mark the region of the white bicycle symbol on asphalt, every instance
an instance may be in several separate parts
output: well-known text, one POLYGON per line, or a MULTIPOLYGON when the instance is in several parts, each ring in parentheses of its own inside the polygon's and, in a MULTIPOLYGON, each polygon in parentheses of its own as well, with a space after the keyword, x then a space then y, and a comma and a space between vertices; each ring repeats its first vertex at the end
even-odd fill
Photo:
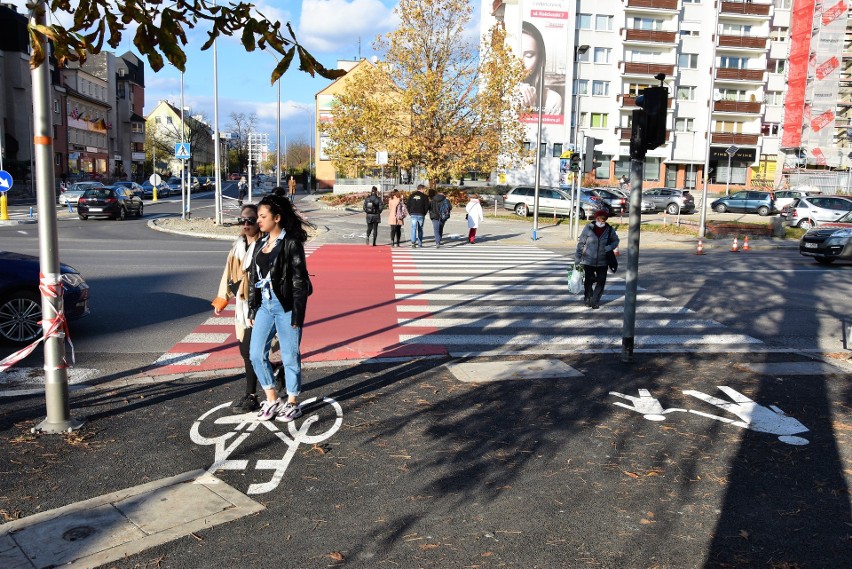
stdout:
MULTIPOLYGON (((340 404, 332 398, 324 397, 320 400, 334 409, 336 417, 332 426, 322 434, 308 435, 309 427, 320 419, 316 414, 309 415, 297 428, 295 422, 287 423, 290 436, 278 429, 274 421, 259 421, 256 412, 221 417, 212 422, 217 425, 235 425, 234 429, 216 437, 206 437, 201 434, 200 427, 204 420, 218 411, 231 406, 230 401, 208 410, 195 421, 190 430, 190 439, 198 445, 215 445, 214 462, 207 471, 210 475, 219 470, 245 470, 248 466, 249 461, 245 459, 233 460, 228 457, 261 425, 281 439, 288 447, 281 459, 272 459, 256 460, 256 470, 274 470, 271 479, 267 482, 260 484, 250 484, 246 494, 259 494, 272 491, 280 484, 287 469, 300 444, 317 444, 329 438, 338 431, 342 424, 343 414, 340 404)), ((301 405, 303 408, 320 399, 315 397, 304 401, 301 405)))

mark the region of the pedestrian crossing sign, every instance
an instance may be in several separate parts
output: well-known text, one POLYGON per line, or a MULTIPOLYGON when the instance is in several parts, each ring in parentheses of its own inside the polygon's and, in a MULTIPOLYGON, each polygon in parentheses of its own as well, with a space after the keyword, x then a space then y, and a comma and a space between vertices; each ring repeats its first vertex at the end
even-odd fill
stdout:
POLYGON ((175 143, 175 159, 182 159, 180 160, 190 159, 190 143, 175 143))

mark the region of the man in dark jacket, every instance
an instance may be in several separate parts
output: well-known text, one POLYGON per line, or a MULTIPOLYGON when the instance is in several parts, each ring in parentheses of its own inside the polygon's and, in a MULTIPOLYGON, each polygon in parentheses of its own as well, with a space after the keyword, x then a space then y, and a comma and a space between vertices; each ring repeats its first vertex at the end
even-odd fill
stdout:
POLYGON ((406 205, 411 221, 411 247, 422 247, 423 233, 423 224, 430 205, 430 200, 424 192, 425 186, 421 183, 414 192, 410 195, 406 205))
POLYGON ((440 248, 443 232, 445 222, 449 219, 452 206, 443 193, 437 193, 433 190, 429 190, 429 195, 431 196, 429 214, 433 227, 435 243, 436 248, 440 248))
POLYGON ((372 245, 376 247, 376 241, 378 234, 378 227, 381 220, 381 213, 383 209, 383 204, 381 199, 378 195, 378 189, 374 185, 371 190, 371 194, 365 199, 364 206, 364 210, 366 214, 367 229, 366 244, 370 245, 370 236, 373 235, 373 240, 372 245))

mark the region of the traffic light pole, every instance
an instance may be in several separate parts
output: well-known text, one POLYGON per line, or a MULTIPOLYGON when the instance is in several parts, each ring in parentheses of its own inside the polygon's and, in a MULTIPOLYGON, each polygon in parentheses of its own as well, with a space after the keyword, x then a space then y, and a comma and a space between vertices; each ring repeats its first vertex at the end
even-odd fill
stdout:
POLYGON ((544 72, 543 68, 539 74, 538 97, 537 139, 535 151, 534 203, 533 206, 533 217, 532 240, 536 241, 537 237, 539 210, 541 155, 542 125, 543 120, 542 116, 543 112, 544 72))
POLYGON ((630 178, 629 213, 629 222, 627 256, 625 282, 626 280, 621 361, 630 364, 633 360, 635 333, 635 323, 637 296, 641 214, 642 181, 644 177, 644 156, 640 158, 631 157, 630 178))

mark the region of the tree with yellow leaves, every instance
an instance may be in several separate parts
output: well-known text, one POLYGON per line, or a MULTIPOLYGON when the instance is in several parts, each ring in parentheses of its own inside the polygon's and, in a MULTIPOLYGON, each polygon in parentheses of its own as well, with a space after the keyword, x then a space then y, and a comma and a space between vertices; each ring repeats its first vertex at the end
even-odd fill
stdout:
POLYGON ((472 10, 468 0, 401 0, 396 10, 400 23, 399 28, 375 40, 374 46, 382 56, 380 63, 357 66, 357 75, 344 78, 345 86, 336 96, 333 120, 321 128, 330 141, 325 150, 339 171, 358 173, 375 162, 375 151, 387 151, 393 164, 423 173, 432 186, 450 177, 458 178, 470 170, 487 171, 516 166, 522 161, 525 130, 518 118, 523 109, 517 88, 525 74, 520 59, 506 46, 504 30, 494 27, 481 39, 478 54, 465 27, 470 22, 472 10))

